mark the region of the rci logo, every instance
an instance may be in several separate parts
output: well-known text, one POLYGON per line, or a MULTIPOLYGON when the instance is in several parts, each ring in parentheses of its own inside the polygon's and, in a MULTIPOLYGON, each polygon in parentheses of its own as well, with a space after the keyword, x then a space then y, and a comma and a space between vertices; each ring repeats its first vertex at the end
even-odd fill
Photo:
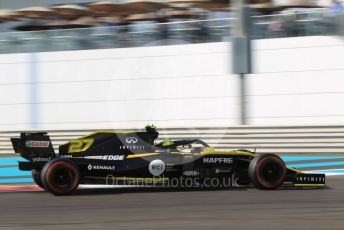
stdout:
POLYGON ((136 144, 138 141, 138 139, 134 137, 128 137, 125 139, 127 143, 132 144, 136 144))
POLYGON ((166 167, 165 163, 161 160, 160 159, 156 159, 156 160, 151 161, 149 165, 149 172, 154 176, 160 176, 165 171, 166 167))

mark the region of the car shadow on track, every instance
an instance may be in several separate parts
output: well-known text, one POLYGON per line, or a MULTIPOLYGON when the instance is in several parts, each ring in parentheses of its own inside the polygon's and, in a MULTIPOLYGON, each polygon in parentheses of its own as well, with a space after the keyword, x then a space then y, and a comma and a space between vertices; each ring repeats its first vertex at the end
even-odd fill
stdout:
POLYGON ((73 194, 70 195, 76 196, 89 195, 110 194, 136 193, 152 193, 171 192, 183 192, 204 191, 229 191, 227 190, 236 191, 243 191, 248 189, 247 187, 243 188, 182 188, 162 187, 127 187, 123 188, 100 188, 84 189, 80 189, 76 190, 73 194))
MULTIPOLYGON (((183 192, 194 192, 223 191, 240 192, 244 191, 259 190, 253 186, 231 187, 160 187, 137 187, 131 186, 133 187, 127 186, 129 187, 121 187, 99 188, 80 188, 75 191, 68 196, 81 196, 104 195, 109 195, 129 193, 161 193, 176 192, 174 193, 183 192)), ((290 191, 311 190, 326 190, 334 188, 329 186, 319 188, 303 187, 297 187, 283 186, 275 190, 263 190, 269 192, 290 191)), ((41 192, 48 193, 42 189, 37 191, 4 191, 0 193, 0 194, 21 193, 43 193, 41 192)))
MULTIPOLYGON (((200 187, 192 188, 184 188, 162 187, 131 187, 109 188, 86 188, 78 189, 67 196, 83 196, 104 195, 127 194, 130 193, 170 193, 175 192, 173 193, 184 192, 199 192, 220 191, 241 192, 245 191, 258 190, 252 186, 247 187, 217 188, 198 188, 200 187)), ((288 187, 281 187, 275 190, 262 190, 268 192, 293 191, 308 190, 326 190, 334 188, 327 186, 322 188, 310 188, 288 187)), ((38 191, 16 191, 13 193, 43 193, 49 193, 43 190, 38 191)), ((2 192, 0 194, 9 194, 14 192, 12 191, 8 191, 2 192)))
MULTIPOLYGON (((226 187, 217 188, 191 187, 186 188, 164 187, 135 187, 113 188, 101 188, 83 189, 79 189, 74 192, 72 196, 95 195, 104 194, 102 195, 111 194, 135 193, 150 193, 173 192, 193 192, 198 191, 196 192, 221 191, 232 191, 230 192, 240 191, 240 192, 254 189, 258 190, 252 186, 246 186, 244 187, 234 187, 230 188, 226 187)), ((264 190, 267 191, 272 191, 276 192, 290 190, 288 191, 310 190, 315 190, 334 189, 328 186, 320 188, 309 188, 291 187, 285 186, 287 187, 281 187, 275 190, 264 190)))

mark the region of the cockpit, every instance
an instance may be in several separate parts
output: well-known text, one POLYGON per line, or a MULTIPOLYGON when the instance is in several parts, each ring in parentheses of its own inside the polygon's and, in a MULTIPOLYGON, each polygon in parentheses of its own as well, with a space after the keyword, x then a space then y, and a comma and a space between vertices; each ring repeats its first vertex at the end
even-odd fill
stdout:
POLYGON ((160 149, 163 149, 168 150, 172 153, 173 152, 184 154, 194 154, 201 153, 203 152, 205 148, 210 148, 208 144, 201 140, 197 139, 192 139, 190 140, 179 140, 175 141, 169 140, 165 140, 156 145, 155 146, 160 149))

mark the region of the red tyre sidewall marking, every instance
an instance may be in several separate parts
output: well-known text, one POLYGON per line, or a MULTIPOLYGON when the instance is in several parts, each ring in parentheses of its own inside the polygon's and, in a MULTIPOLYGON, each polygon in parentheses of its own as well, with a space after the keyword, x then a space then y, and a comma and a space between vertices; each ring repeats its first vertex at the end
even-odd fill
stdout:
POLYGON ((61 165, 66 168, 72 171, 73 174, 74 172, 78 180, 79 176, 79 173, 75 167, 69 163, 67 162, 56 162, 52 164, 51 164, 48 169, 45 176, 46 182, 50 190, 51 190, 54 192, 59 193, 64 192, 62 193, 67 193, 71 191, 76 187, 78 183, 76 182, 79 180, 74 181, 73 184, 70 189, 66 190, 62 190, 56 189, 54 185, 51 183, 50 178, 51 171, 55 168, 61 165))
POLYGON ((282 183, 285 177, 286 171, 284 165, 281 161, 281 160, 276 157, 270 156, 268 157, 266 157, 259 161, 255 168, 256 179, 260 182, 259 183, 268 188, 273 188, 278 184, 282 183), (275 183, 274 184, 276 185, 271 185, 268 183, 267 183, 261 178, 259 172, 258 174, 259 169, 263 163, 265 163, 270 160, 272 159, 273 158, 277 159, 278 163, 283 168, 284 168, 283 176, 275 183))

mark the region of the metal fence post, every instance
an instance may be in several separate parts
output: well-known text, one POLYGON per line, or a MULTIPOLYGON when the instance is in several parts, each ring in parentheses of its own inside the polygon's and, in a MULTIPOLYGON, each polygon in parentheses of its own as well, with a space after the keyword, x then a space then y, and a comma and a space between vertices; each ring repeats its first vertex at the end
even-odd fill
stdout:
POLYGON ((250 17, 249 8, 245 7, 246 0, 235 0, 235 6, 237 14, 236 17, 237 22, 236 27, 232 41, 232 47, 233 73, 239 75, 240 87, 239 86, 240 94, 240 121, 241 125, 247 125, 247 116, 246 83, 246 79, 245 74, 251 73, 251 43, 249 34, 250 24, 250 17))

